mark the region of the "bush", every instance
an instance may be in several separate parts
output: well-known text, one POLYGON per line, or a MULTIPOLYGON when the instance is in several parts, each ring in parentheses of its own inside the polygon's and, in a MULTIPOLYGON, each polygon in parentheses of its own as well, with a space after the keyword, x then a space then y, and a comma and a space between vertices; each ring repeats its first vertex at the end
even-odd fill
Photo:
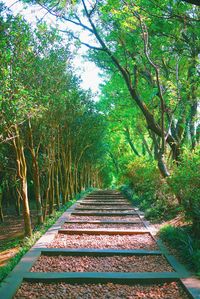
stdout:
POLYGON ((174 227, 170 225, 167 225, 160 229, 159 235, 162 240, 167 242, 170 246, 171 247, 177 250, 179 255, 184 259, 192 269, 196 271, 199 276, 200 274, 200 241, 192 237, 192 228, 188 226, 189 227, 174 227))
POLYGON ((160 183, 160 178, 155 161, 151 160, 146 160, 145 158, 141 157, 140 158, 136 158, 128 167, 128 172, 127 174, 130 180, 132 185, 139 195, 140 194, 141 196, 145 196, 148 198, 153 195, 154 197, 155 190, 159 187, 160 183))
POLYGON ((171 176, 166 180, 162 178, 158 169, 157 168, 157 163, 153 160, 148 160, 144 157, 136 158, 133 162, 129 164, 125 173, 124 174, 124 181, 128 176, 130 187, 135 191, 131 196, 134 204, 139 206, 139 208, 145 211, 145 216, 149 219, 157 220, 160 219, 167 220, 171 219, 181 212, 185 212, 186 220, 192 221, 193 225, 193 231, 196 237, 200 239, 200 174, 200 148, 198 148, 192 152, 185 150, 182 156, 182 158, 178 166, 174 165, 172 170, 171 168, 171 176), (180 202, 176 201, 178 197, 182 201, 180 202))
POLYGON ((191 220, 193 224, 193 230, 196 236, 200 238, 200 191, 199 193, 200 187, 200 150, 198 149, 194 152, 189 152, 187 151, 183 154, 181 162, 179 166, 175 168, 171 176, 168 180, 171 186, 173 191, 178 194, 181 200, 181 204, 183 208, 185 213, 186 219, 191 220))
POLYGON ((132 200, 134 204, 139 206, 139 208, 145 211, 145 216, 149 219, 155 220, 162 219, 170 219, 176 215, 177 211, 177 203, 174 196, 171 191, 170 188, 166 182, 161 176, 156 163, 154 160, 147 160, 143 157, 135 159, 131 164, 129 164, 127 172, 124 176, 129 178, 130 186, 134 191, 132 195, 132 200))

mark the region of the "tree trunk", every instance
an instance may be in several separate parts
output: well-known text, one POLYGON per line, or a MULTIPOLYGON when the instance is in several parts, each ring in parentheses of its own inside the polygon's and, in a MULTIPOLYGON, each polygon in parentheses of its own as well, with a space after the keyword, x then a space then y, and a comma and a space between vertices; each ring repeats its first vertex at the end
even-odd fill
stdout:
POLYGON ((26 177, 24 177, 21 179, 22 189, 22 197, 23 213, 25 228, 24 226, 25 232, 25 236, 31 236, 32 234, 31 222, 30 213, 29 205, 28 200, 27 184, 27 180, 26 177))
POLYGON ((56 166, 56 188, 55 192, 56 196, 56 204, 59 211, 60 208, 60 194, 59 179, 59 173, 58 166, 56 166))
POLYGON ((13 143, 15 150, 16 153, 17 169, 18 176, 21 184, 21 194, 22 200, 23 212, 24 224, 25 236, 31 236, 32 234, 31 220, 30 213, 28 196, 27 187, 27 167, 24 152, 24 148, 22 142, 20 138, 20 134, 17 125, 15 125, 15 130, 14 134, 17 137, 13 138, 13 143))
POLYGON ((0 188, 0 221, 1 223, 4 222, 4 218, 2 206, 3 194, 2 189, 1 191, 1 186, 0 188))
POLYGON ((148 152, 150 158, 151 157, 152 158, 153 157, 151 149, 150 149, 148 144, 144 136, 140 127, 138 126, 137 125, 137 129, 139 133, 140 138, 141 136, 142 142, 142 143, 147 152, 148 152))
POLYGON ((17 188, 16 202, 16 212, 19 217, 20 215, 21 201, 21 193, 17 187, 16 190, 17 188))
POLYGON ((50 179, 50 183, 49 198, 49 215, 52 215, 54 211, 54 167, 52 164, 51 168, 50 179))
POLYGON ((125 133, 124 131, 125 135, 125 136, 132 150, 135 154, 135 155, 140 157, 140 155, 136 148, 135 147, 132 141, 130 134, 129 128, 127 128, 129 127, 125 128, 125 133))
POLYGON ((38 224, 42 224, 43 222, 43 217, 42 204, 41 197, 40 186, 39 169, 37 160, 34 159, 33 162, 33 173, 34 171, 33 177, 34 183, 35 197, 36 201, 37 211, 38 224))
MULTIPOLYGON (((161 126, 158 124, 153 114, 142 100, 139 95, 137 91, 137 87, 133 85, 131 79, 131 75, 127 68, 123 67, 118 59, 107 46, 103 39, 100 35, 97 28, 93 22, 91 16, 86 7, 85 1, 82 1, 86 15, 90 24, 92 28, 93 33, 96 37, 102 47, 103 51, 108 55, 114 64, 120 72, 126 84, 133 101, 139 107, 145 118, 148 128, 152 131, 158 136, 162 138, 162 154, 164 154, 163 148, 164 150, 165 141, 169 144, 172 150, 174 159, 177 160, 179 159, 180 151, 179 146, 174 138, 169 133, 166 139, 165 138, 166 133, 164 130, 164 104, 162 94, 162 90, 160 86, 158 70, 155 65, 151 64, 156 68, 157 81, 159 89, 159 96, 161 100, 161 120, 162 118, 161 126)), ((145 43, 145 33, 148 34, 148 32, 143 32, 144 40, 145 43)), ((148 51, 145 52, 148 54, 148 51)), ((145 45, 145 47, 149 45, 145 45)))
POLYGON ((29 121, 29 148, 32 158, 33 176, 34 188, 35 196, 37 211, 38 224, 42 224, 43 222, 43 215, 41 198, 40 185, 40 178, 38 162, 38 152, 37 154, 34 148, 33 139, 32 129, 30 119, 29 121))
POLYGON ((191 112, 190 127, 190 131, 191 139, 192 149, 195 149, 197 141, 196 131, 195 124, 195 118, 197 114, 197 111, 198 105, 196 100, 191 107, 191 112))
POLYGON ((164 159, 164 156, 161 154, 159 154, 158 157, 158 167, 163 177, 165 178, 170 176, 170 174, 167 168, 166 163, 164 159))

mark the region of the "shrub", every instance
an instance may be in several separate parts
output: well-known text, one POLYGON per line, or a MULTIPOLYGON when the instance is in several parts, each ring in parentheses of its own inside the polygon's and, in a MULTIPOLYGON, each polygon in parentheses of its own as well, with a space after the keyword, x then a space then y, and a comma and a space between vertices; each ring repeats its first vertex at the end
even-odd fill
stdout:
POLYGON ((127 172, 125 176, 129 178, 130 185, 134 192, 132 196, 132 200, 134 204, 138 205, 141 209, 145 211, 145 216, 149 219, 157 220, 160 219, 171 219, 177 213, 176 206, 177 203, 174 196, 165 180, 161 177, 155 161, 153 160, 147 160, 143 157, 135 159, 131 164, 129 164, 127 172))
POLYGON ((160 229, 159 235, 162 240, 167 242, 170 246, 171 247, 177 250, 179 255, 188 263, 188 265, 200 275, 200 241, 192 237, 191 231, 191 227, 187 226, 188 227, 174 227, 170 225, 167 225, 160 229))
POLYGON ((180 165, 175 168, 171 176, 168 180, 174 192, 179 195, 181 200, 181 204, 184 210, 186 218, 192 221, 193 225, 193 230, 196 236, 200 238, 200 191, 199 193, 200 187, 200 148, 193 152, 184 151, 180 165))

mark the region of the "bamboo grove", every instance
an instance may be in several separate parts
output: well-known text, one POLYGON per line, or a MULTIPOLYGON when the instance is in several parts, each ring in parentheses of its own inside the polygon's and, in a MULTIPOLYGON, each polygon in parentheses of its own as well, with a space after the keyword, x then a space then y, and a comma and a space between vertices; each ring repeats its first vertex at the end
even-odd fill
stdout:
POLYGON ((73 75, 73 69, 70 64, 71 56, 68 44, 63 42, 60 36, 56 32, 42 25, 33 31, 21 16, 14 17, 1 5, 1 25, 0 40, 1 56, 0 60, 1 68, 0 80, 1 84, 1 94, 0 103, 1 107, 0 142, 0 174, 1 178, 0 185, 0 199, 1 221, 3 221, 2 198, 6 207, 14 203, 19 216, 22 207, 24 221, 25 235, 31 235, 32 231, 30 212, 30 198, 32 205, 36 206, 38 223, 42 224, 46 216, 51 215, 57 209, 76 194, 82 190, 91 187, 100 187, 102 183, 101 179, 99 162, 102 155, 100 148, 101 138, 104 126, 101 116, 96 112, 91 99, 91 94, 82 90, 79 85, 79 79, 73 75))

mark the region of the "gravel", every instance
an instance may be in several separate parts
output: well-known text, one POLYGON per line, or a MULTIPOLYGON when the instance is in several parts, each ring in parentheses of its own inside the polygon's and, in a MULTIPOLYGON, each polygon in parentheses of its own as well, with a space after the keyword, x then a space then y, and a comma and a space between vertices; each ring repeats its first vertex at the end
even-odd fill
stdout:
POLYGON ((123 230, 127 229, 134 230, 145 229, 145 228, 142 223, 134 224, 101 224, 83 223, 65 223, 62 228, 67 229, 87 229, 85 228, 94 229, 106 228, 111 229, 123 230))
POLYGON ((127 235, 103 235, 81 234, 63 234, 59 233, 55 238, 48 246, 50 248, 91 248, 104 249, 108 248, 117 249, 141 249, 158 250, 156 243, 151 236, 147 234, 127 235))
POLYGON ((131 204, 126 200, 85 200, 81 202, 86 203, 93 203, 93 204, 97 203, 104 204, 109 204, 107 203, 111 204, 115 204, 120 203, 121 205, 121 203, 126 205, 130 204, 129 205, 131 204))
POLYGON ((114 209, 112 208, 119 209, 123 209, 132 208, 134 211, 134 208, 129 205, 118 205, 120 206, 112 205, 106 205, 106 204, 102 206, 94 205, 78 205, 76 208, 93 209, 91 208, 98 209, 114 209))
POLYGON ((113 202, 109 202, 105 201, 107 202, 101 201, 84 201, 83 203, 88 205, 92 205, 99 206, 99 204, 105 206, 103 205, 113 206, 117 206, 115 205, 120 204, 119 206, 125 205, 132 206, 126 201, 121 201, 113 202))
POLYGON ((181 286, 176 282, 157 284, 143 285, 139 284, 131 285, 115 284, 111 283, 101 284, 80 284, 58 283, 53 284, 41 283, 32 283, 24 282, 21 286, 14 298, 17 299, 34 299, 38 298, 43 299, 47 298, 60 299, 123 299, 186 299, 190 299, 189 298, 181 286))
POLYGON ((75 212, 79 212, 83 213, 82 212, 86 213, 90 212, 88 213, 109 213, 107 214, 112 213, 121 213, 123 216, 123 213, 135 213, 134 209, 130 210, 124 210, 122 211, 118 209, 117 210, 115 209, 109 210, 105 209, 91 210, 76 210, 75 208, 75 212))
POLYGON ((119 255, 111 256, 57 256, 59 257, 51 256, 46 256, 42 255, 31 269, 31 272, 173 272, 172 268, 164 257, 156 255, 156 256, 145 255, 141 256, 117 256, 119 255))
POLYGON ((122 202, 120 201, 125 202, 130 202, 126 199, 122 198, 110 198, 106 199, 100 198, 89 198, 82 200, 86 202, 88 201, 103 202, 122 202))
POLYGON ((139 216, 134 215, 132 216, 128 216, 124 215, 120 216, 78 216, 73 215, 69 217, 69 220, 77 221, 78 220, 88 221, 97 220, 109 220, 113 221, 117 220, 118 221, 140 221, 140 220, 139 216))

